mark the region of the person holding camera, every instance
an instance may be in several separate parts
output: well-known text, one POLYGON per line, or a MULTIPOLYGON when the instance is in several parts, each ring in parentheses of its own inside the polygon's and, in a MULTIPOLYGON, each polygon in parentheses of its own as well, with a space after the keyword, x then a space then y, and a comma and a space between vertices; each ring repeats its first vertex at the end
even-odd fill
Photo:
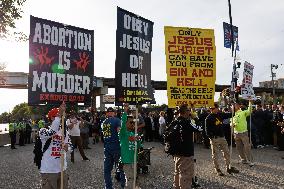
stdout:
POLYGON ((80 116, 79 121, 77 117, 76 117, 74 112, 73 111, 70 115, 69 119, 67 119, 66 124, 69 130, 69 132, 71 140, 73 147, 73 149, 71 153, 71 162, 74 163, 74 151, 76 147, 78 147, 80 154, 83 160, 89 160, 86 156, 83 149, 82 140, 80 136, 80 128, 83 126, 84 122, 84 121, 80 116))

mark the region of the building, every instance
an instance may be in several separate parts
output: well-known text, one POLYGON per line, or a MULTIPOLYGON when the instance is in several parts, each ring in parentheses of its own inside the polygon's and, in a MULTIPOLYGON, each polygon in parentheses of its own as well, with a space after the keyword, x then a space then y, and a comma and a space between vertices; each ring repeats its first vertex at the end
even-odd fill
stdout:
MULTIPOLYGON (((284 89, 284 78, 279 78, 278 80, 274 80, 274 87, 280 89, 284 89)), ((268 88, 273 88, 273 84, 272 81, 261 81, 263 82, 259 82, 259 87, 268 88)))

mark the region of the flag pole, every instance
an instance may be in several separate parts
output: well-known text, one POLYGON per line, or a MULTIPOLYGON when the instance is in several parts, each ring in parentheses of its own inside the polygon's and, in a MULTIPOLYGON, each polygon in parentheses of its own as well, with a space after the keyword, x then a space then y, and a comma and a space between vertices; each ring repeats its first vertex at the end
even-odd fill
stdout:
POLYGON ((137 134, 138 128, 137 129, 138 125, 138 103, 136 103, 136 107, 134 108, 136 108, 135 119, 136 119, 135 124, 135 144, 134 159, 134 175, 133 173, 134 177, 133 184, 133 189, 135 189, 136 185, 137 171, 137 136, 138 138, 137 134))
POLYGON ((64 145, 63 147, 64 141, 64 137, 65 139, 64 133, 65 127, 64 129, 65 115, 65 111, 64 111, 61 118, 61 124, 62 128, 61 129, 62 139, 61 144, 62 142, 61 157, 61 183, 60 188, 63 189, 64 189, 64 158, 65 160, 64 156, 65 158, 64 145))
POLYGON ((232 56, 233 58, 234 50, 234 41, 233 38, 234 40, 233 35, 234 34, 233 31, 232 16, 231 11, 231 2, 232 1, 228 0, 229 11, 230 25, 231 33, 231 37, 232 51, 232 56))
MULTIPOLYGON (((235 79, 236 67, 236 62, 235 64, 236 56, 236 50, 235 53, 235 57, 234 54, 234 38, 232 18, 231 3, 231 2, 232 1, 228 0, 229 14, 230 23, 231 37, 232 56, 234 58, 233 63, 232 81, 231 82, 231 91, 232 105, 232 109, 231 130, 231 138, 230 155, 230 162, 231 162, 232 152, 232 140, 234 129, 233 124, 234 110, 236 98, 235 97, 235 88, 237 84, 236 77, 235 79)), ((231 164, 230 163, 230 168, 231 166, 231 164)))

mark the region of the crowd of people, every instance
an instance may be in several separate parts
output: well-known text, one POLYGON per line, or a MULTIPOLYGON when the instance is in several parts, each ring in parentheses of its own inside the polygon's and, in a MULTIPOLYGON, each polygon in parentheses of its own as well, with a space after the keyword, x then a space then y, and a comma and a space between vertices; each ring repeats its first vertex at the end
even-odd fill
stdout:
MULTIPOLYGON (((213 165, 218 176, 223 176, 224 174, 219 165, 217 158, 219 149, 223 152, 226 166, 226 171, 230 174, 235 174, 240 173, 238 169, 231 166, 231 159, 229 149, 231 145, 236 148, 240 158, 240 163, 247 164, 254 167, 253 155, 250 148, 262 148, 270 146, 280 151, 284 151, 284 106, 280 105, 265 106, 248 104, 248 107, 243 104, 236 103, 232 109, 230 106, 220 108, 216 103, 213 107, 194 109, 196 108, 183 105, 175 109, 168 109, 164 111, 141 109, 137 112, 126 105, 122 111, 108 108, 106 112, 69 112, 65 118, 64 122, 66 126, 65 138, 62 142, 61 117, 66 108, 64 103, 58 108, 52 109, 47 116, 43 116, 41 120, 33 121, 27 119, 16 121, 9 123, 9 132, 11 139, 11 148, 15 150, 16 138, 17 133, 19 133, 19 145, 21 146, 36 141, 36 137, 39 136, 42 142, 43 147, 47 146, 43 154, 41 164, 40 171, 42 178, 42 184, 43 188, 58 188, 60 184, 60 174, 61 170, 60 165, 61 150, 64 149, 71 152, 71 162, 75 164, 74 151, 77 147, 84 162, 89 160, 85 153, 85 150, 91 149, 89 143, 95 144, 101 141, 104 143, 104 170, 105 188, 109 189, 113 188, 111 174, 114 166, 116 166, 116 177, 120 182, 122 188, 133 188, 135 182, 138 189, 143 182, 136 178, 133 174, 134 163, 137 158, 135 154, 139 148, 143 147, 143 142, 150 142, 154 141, 159 142, 165 145, 164 135, 172 124, 177 120, 183 129, 181 130, 183 138, 182 146, 179 151, 172 154, 175 166, 173 188, 188 188, 197 183, 192 183, 194 174, 194 143, 203 143, 205 148, 211 148, 213 165), (138 135, 135 135, 135 121, 137 124, 137 131, 138 135), (203 129, 196 129, 197 124, 203 129), (235 113, 232 119, 232 111, 235 113)), ((66 178, 64 181, 64 188, 68 188, 66 178)), ((65 155, 64 171, 67 167, 65 155)))

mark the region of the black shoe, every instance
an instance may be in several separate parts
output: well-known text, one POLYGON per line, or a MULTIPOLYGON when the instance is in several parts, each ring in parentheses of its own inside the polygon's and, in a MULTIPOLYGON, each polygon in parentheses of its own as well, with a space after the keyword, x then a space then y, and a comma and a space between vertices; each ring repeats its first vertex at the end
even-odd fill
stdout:
POLYGON ((116 182, 120 182, 121 181, 120 172, 116 172, 115 177, 115 179, 118 181, 116 182))
POLYGON ((250 167, 254 167, 252 166, 256 165, 252 162, 250 162, 249 165, 250 167))
POLYGON ((90 161, 89 158, 85 157, 84 159, 83 157, 83 161, 90 161))
POLYGON ((238 161, 240 162, 238 163, 247 164, 249 163, 245 160, 241 160, 242 161, 238 161))
POLYGON ((235 173, 239 173, 239 169, 238 171, 235 167, 230 167, 232 168, 227 168, 227 172, 230 174, 235 173))
POLYGON ((202 186, 198 183, 198 182, 193 179, 192 178, 192 183, 191 187, 194 188, 198 188, 202 186))
POLYGON ((71 162, 74 163, 74 159, 71 159, 71 162))
POLYGON ((18 149, 15 147, 11 147, 11 149, 18 149))
POLYGON ((91 149, 93 148, 87 147, 85 148, 87 149, 91 149))
POLYGON ((224 176, 224 175, 220 169, 217 169, 216 171, 218 176, 224 176))

